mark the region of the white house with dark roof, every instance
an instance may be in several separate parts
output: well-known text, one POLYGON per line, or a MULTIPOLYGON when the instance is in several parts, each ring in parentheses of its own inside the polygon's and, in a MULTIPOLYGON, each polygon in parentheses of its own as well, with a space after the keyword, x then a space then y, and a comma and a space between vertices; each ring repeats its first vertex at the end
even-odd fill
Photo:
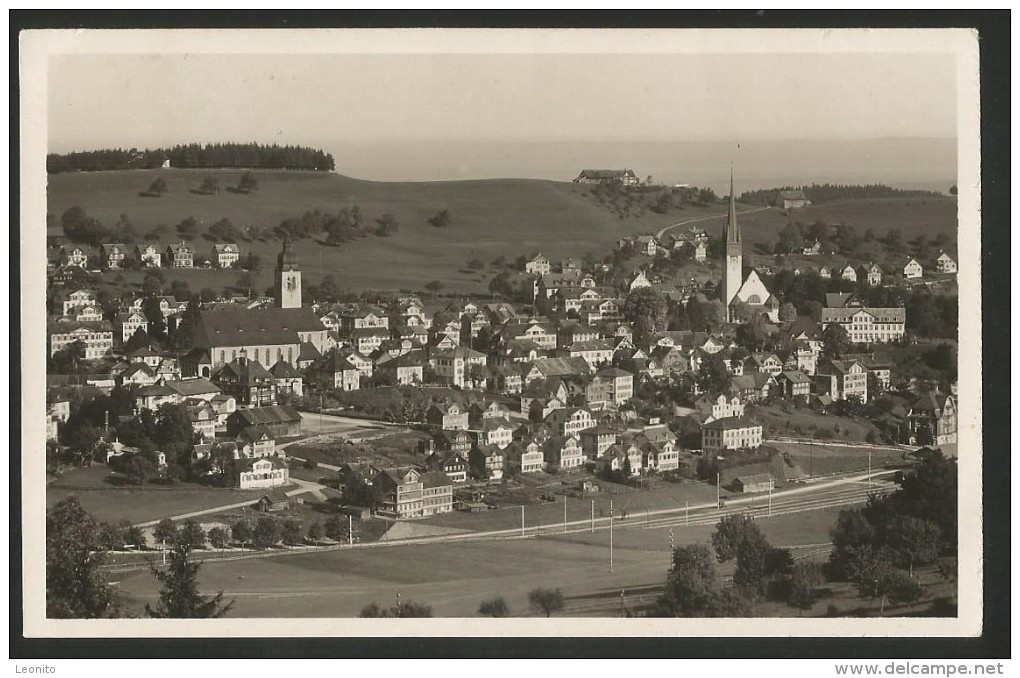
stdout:
POLYGON ((923 277, 923 266, 914 258, 910 258, 902 265, 902 274, 904 279, 918 279, 923 277))
POLYGON ((215 244, 212 249, 212 261, 215 267, 223 269, 228 268, 232 268, 236 265, 240 258, 240 253, 239 246, 235 243, 222 243, 220 244, 215 244))
POLYGON ((935 261, 936 267, 936 272, 943 274, 950 274, 957 273, 957 262, 946 251, 941 251, 935 261))
POLYGON ((745 417, 740 416, 718 419, 704 425, 702 429, 702 447, 706 452, 733 449, 757 448, 762 445, 763 426, 745 417))
POLYGON ((529 274, 534 274, 543 275, 551 272, 551 264, 549 259, 542 254, 539 253, 525 263, 525 272, 529 274))

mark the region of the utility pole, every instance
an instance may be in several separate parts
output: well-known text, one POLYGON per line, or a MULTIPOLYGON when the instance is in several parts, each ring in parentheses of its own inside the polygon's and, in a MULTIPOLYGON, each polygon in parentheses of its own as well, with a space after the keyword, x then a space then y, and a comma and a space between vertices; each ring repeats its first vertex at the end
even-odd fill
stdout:
POLYGON ((614 516, 613 503, 611 499, 610 514, 610 572, 614 571, 613 570, 613 526, 614 516))
POLYGON ((721 482, 721 476, 719 472, 717 472, 717 500, 716 502, 717 508, 721 508, 721 498, 720 494, 721 482))
POLYGON ((166 566, 166 544, 165 540, 166 539, 162 540, 162 564, 166 566))
POLYGON ((567 497, 568 496, 564 495, 564 500, 563 504, 564 514, 563 530, 565 534, 567 531, 567 497))
POLYGON ((349 515, 349 546, 353 546, 353 519, 351 515, 349 515))
POLYGON ((868 454, 868 484, 870 488, 872 485, 872 456, 870 448, 868 454))
POLYGON ((595 501, 593 498, 591 501, 591 533, 593 534, 595 531, 595 501))
POLYGON ((521 535, 523 539, 525 536, 525 509, 524 505, 521 505, 521 535))
POLYGON ((772 517, 772 495, 774 484, 774 478, 770 478, 770 483, 768 499, 768 517, 772 517))

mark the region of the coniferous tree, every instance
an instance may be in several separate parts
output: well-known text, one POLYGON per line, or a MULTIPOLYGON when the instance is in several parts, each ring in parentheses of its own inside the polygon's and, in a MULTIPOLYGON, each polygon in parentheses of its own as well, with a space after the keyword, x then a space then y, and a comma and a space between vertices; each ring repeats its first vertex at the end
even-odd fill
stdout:
POLYGON ((203 596, 198 589, 198 573, 202 564, 189 562, 190 545, 182 541, 178 543, 170 554, 167 569, 161 570, 154 565, 151 572, 160 584, 159 602, 155 608, 146 603, 145 609, 147 616, 155 618, 218 618, 224 616, 233 606, 233 601, 223 606, 223 591, 211 597, 203 596))

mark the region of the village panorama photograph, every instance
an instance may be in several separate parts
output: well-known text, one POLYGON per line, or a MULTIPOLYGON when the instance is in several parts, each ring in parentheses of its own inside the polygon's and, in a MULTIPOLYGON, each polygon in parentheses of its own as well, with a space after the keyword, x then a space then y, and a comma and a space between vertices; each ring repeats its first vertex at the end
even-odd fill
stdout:
POLYGON ((957 618, 971 549, 961 549, 958 466, 979 463, 982 449, 965 443, 964 425, 981 413, 959 384, 960 314, 977 302, 957 280, 968 273, 960 220, 958 54, 951 49, 832 49, 788 36, 744 53, 715 32, 689 46, 683 30, 620 41, 590 30, 585 51, 550 38, 524 40, 452 30, 438 43, 422 35, 336 33, 315 51, 300 38, 232 49, 190 32, 111 51, 86 30, 45 62, 43 209, 23 214, 22 231, 46 254, 36 291, 45 312, 45 415, 32 456, 46 467, 26 482, 45 493, 45 554, 38 552, 47 619, 322 618, 484 618, 775 618, 957 618))

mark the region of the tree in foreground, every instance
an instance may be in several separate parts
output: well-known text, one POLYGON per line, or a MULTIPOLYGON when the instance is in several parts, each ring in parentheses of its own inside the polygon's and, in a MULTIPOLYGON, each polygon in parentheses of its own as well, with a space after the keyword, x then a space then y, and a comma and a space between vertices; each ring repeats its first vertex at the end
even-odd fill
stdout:
POLYGON ((551 613, 561 611, 565 606, 564 596, 560 589, 548 589, 540 587, 532 590, 528 595, 529 606, 537 613, 544 613, 546 617, 551 617, 551 613))
POLYGON ((261 548, 269 548, 276 544, 281 538, 281 529, 279 523, 274 519, 267 516, 262 516, 258 520, 254 529, 253 540, 256 547, 261 548))
POLYGON ((711 537, 712 544, 716 554, 717 560, 721 563, 736 558, 738 550, 741 544, 750 539, 756 539, 762 537, 761 529, 750 515, 741 513, 729 515, 723 518, 717 523, 716 528, 711 537))
POLYGON ((510 616, 509 608, 504 598, 500 596, 483 601, 479 606, 478 613, 484 616, 498 618, 506 617, 510 616))
POLYGON ((303 532, 301 522, 294 519, 289 519, 283 522, 281 533, 284 544, 291 546, 301 544, 303 537, 303 532))
POLYGON ((234 601, 223 605, 223 591, 212 597, 203 596, 199 593, 197 577, 201 564, 189 562, 190 545, 182 542, 175 545, 170 555, 167 568, 163 570, 151 564, 152 574, 160 584, 159 602, 155 608, 146 603, 145 609, 147 616, 154 618, 218 618, 223 616, 233 607, 234 601))
POLYGON ((174 522, 168 518, 164 518, 158 523, 153 532, 154 538, 157 542, 171 544, 175 542, 178 534, 178 528, 174 522))
POLYGON ((233 539, 241 544, 242 548, 253 539, 253 530, 251 524, 247 521, 243 519, 237 521, 231 528, 231 534, 233 539))
POLYGON ((819 585, 823 580, 821 568, 817 563, 810 561, 801 561, 794 566, 791 576, 788 603, 795 608, 802 610, 810 610, 816 601, 815 587, 819 585))
POLYGON ((325 531, 320 521, 314 521, 309 527, 307 531, 307 540, 313 544, 319 543, 325 535, 325 531))
POLYGON ((206 533, 196 521, 192 519, 187 519, 179 530, 176 539, 176 544, 183 544, 192 550, 205 547, 207 537, 206 533))
POLYGON ((216 549, 222 549, 226 547, 229 540, 229 534, 223 527, 215 527, 210 530, 208 534, 209 544, 216 549))
POLYGON ((68 497, 47 512, 46 531, 46 615, 51 618, 98 618, 115 616, 117 611, 113 589, 102 575, 101 569, 106 557, 99 544, 99 525, 80 504, 76 497, 68 497))
POLYGON ((399 603, 398 605, 385 608, 374 602, 364 607, 358 615, 362 618, 431 618, 433 614, 431 606, 413 601, 408 601, 405 603, 399 603))

